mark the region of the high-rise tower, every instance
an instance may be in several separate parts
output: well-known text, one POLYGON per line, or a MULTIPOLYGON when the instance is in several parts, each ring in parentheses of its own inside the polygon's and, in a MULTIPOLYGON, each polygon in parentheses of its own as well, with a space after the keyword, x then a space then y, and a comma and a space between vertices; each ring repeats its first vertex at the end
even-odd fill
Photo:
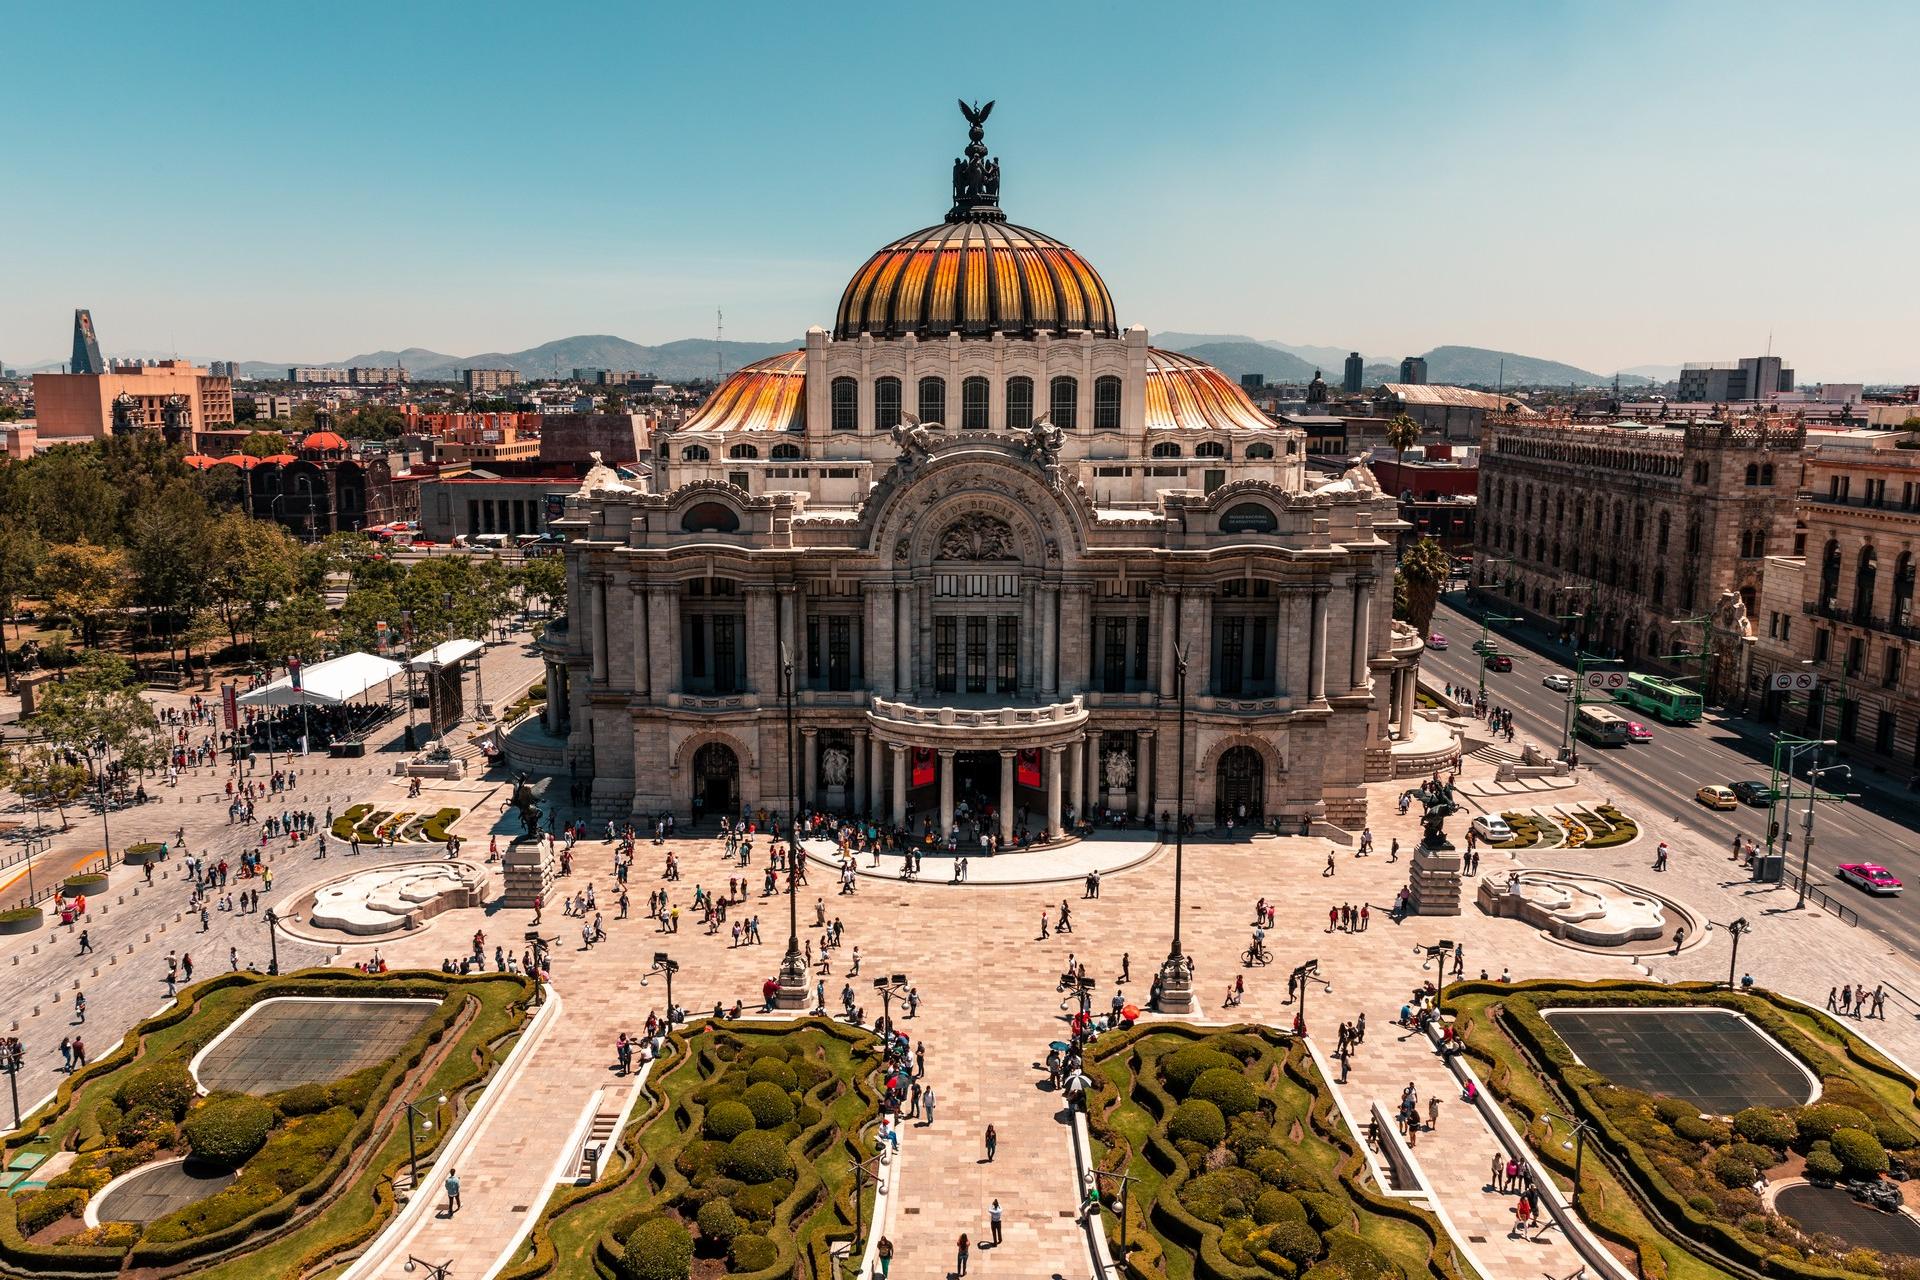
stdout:
POLYGON ((108 370, 97 340, 89 310, 82 308, 75 310, 71 363, 68 372, 78 374, 105 374, 108 370))

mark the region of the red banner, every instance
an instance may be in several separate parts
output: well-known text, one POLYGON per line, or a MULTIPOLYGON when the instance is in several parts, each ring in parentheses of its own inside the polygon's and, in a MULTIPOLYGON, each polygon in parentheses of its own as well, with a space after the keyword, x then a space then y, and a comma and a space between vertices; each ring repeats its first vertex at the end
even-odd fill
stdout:
POLYGON ((235 686, 230 683, 223 683, 221 694, 225 728, 230 732, 238 728, 237 698, 235 686))
POLYGON ((910 786, 917 787, 931 785, 936 781, 936 752, 933 748, 915 747, 913 753, 910 786))
POLYGON ((1019 785, 1039 789, 1043 784, 1040 762, 1040 749, 1023 749, 1018 752, 1016 760, 1016 781, 1019 785))

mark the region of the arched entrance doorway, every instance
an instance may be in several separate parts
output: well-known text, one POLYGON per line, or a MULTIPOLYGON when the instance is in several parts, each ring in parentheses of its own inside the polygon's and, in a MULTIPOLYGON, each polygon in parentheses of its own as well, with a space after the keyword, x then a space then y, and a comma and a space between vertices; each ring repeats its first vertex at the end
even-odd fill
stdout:
POLYGON ((691 794, 697 808, 702 814, 731 816, 739 812, 739 763, 734 751, 724 743, 710 742, 699 748, 694 756, 691 794))
POLYGON ((1264 763, 1259 753, 1250 746, 1240 745, 1231 748, 1223 754, 1217 767, 1215 821, 1223 825, 1230 817, 1237 825, 1250 822, 1257 823, 1264 820, 1264 763))

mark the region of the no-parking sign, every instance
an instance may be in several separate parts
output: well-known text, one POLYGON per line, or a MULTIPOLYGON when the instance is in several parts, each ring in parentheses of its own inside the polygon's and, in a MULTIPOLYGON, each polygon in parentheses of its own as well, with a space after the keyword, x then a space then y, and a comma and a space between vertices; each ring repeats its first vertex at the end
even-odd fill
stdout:
POLYGON ((1618 691, 1626 686, 1628 676, 1624 671, 1610 670, 1587 672, 1584 679, 1586 687, 1592 690, 1606 692, 1618 691))
POLYGON ((1770 689, 1805 693, 1809 692, 1818 686, 1819 678, 1815 672, 1777 672, 1772 675, 1770 682, 1770 689))

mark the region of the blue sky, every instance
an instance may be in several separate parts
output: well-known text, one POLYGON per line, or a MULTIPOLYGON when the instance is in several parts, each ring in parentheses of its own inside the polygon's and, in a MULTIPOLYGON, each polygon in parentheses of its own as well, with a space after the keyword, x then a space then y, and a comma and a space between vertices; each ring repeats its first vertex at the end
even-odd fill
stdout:
POLYGON ((1114 2, 936 5, 202 4, 15 7, 7 21, 0 357, 11 365, 64 354, 73 306, 90 305, 108 351, 173 350, 203 358, 318 360, 413 344, 464 355, 599 331, 648 342, 711 334, 718 305, 730 337, 782 340, 830 319, 844 281, 874 247, 944 214, 951 159, 966 142, 955 96, 998 99, 988 130, 1011 216, 1074 244, 1103 272, 1125 323, 1341 346, 1385 356, 1459 342, 1563 359, 1595 370, 1754 354, 1768 338, 1808 376, 1920 379, 1913 139, 1920 88, 1911 66, 1920 6, 1768 4, 1153 5, 1114 2))

